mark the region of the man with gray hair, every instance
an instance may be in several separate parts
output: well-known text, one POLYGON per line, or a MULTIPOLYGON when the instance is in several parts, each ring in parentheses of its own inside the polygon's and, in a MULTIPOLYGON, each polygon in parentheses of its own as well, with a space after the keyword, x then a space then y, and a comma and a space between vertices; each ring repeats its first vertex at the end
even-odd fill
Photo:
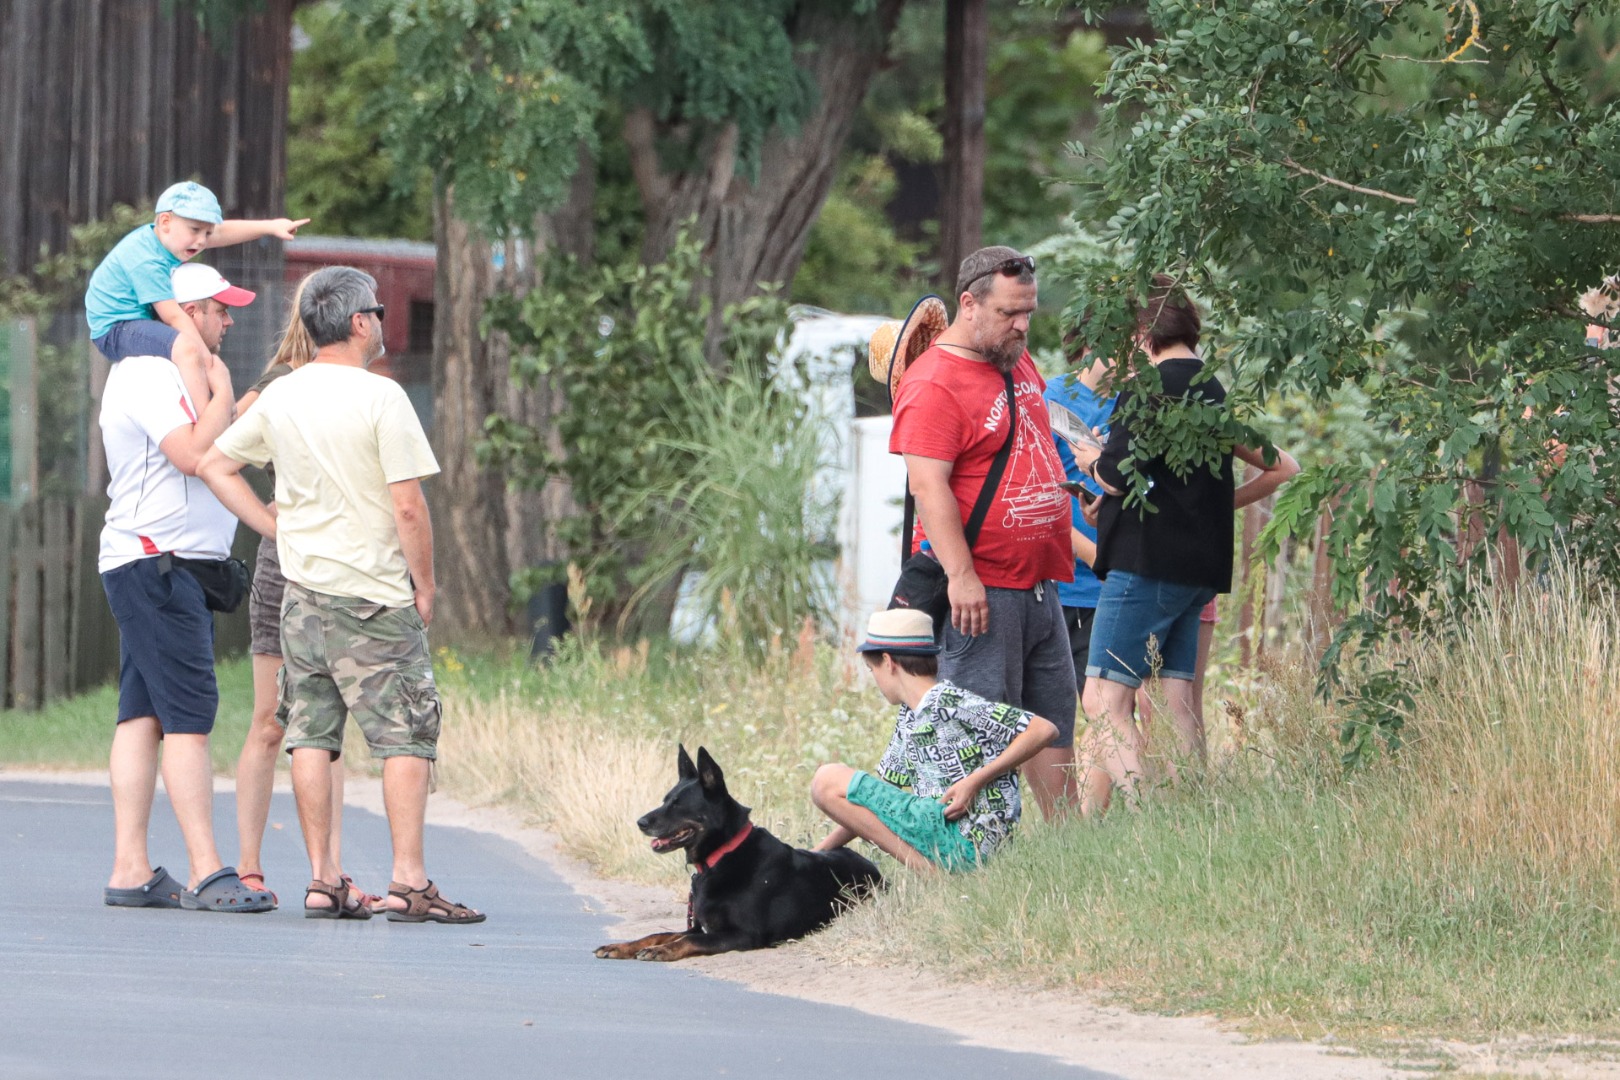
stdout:
POLYGON ((485 915, 444 898, 426 874, 423 851, 424 816, 440 724, 440 708, 426 635, 435 595, 431 526, 420 480, 440 471, 418 419, 399 384, 366 369, 385 351, 375 279, 351 267, 327 267, 306 279, 298 312, 318 351, 309 363, 268 385, 252 408, 219 438, 198 472, 227 508, 262 535, 275 538, 287 585, 282 611, 283 689, 295 796, 313 875, 303 903, 308 918, 370 918, 371 912, 347 884, 330 858, 331 764, 342 753, 345 718, 353 714, 374 756, 382 759, 384 799, 393 842, 393 871, 387 903, 390 921, 465 924, 483 922, 485 915), (275 511, 258 502, 239 470, 275 462, 275 511))
POLYGON ((961 263, 956 291, 959 305, 955 320, 904 373, 895 400, 890 452, 903 454, 919 517, 912 545, 938 559, 946 575, 952 614, 942 629, 940 676, 986 699, 1006 703, 1046 718, 1058 729, 1057 738, 1031 760, 1024 773, 1046 818, 1075 802, 1073 743, 1077 697, 1075 670, 1055 582, 1072 580, 1070 497, 1058 485, 1066 476, 1055 451, 1042 379, 1026 349, 1029 322, 1038 304, 1034 258, 999 245, 974 251, 961 263), (966 527, 987 484, 995 491, 971 544, 966 527))

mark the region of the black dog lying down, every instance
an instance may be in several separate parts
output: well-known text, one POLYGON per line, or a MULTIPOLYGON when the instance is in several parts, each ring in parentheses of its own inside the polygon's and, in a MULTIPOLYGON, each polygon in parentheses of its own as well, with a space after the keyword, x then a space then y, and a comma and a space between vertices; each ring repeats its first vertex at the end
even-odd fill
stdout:
POLYGON ((748 821, 749 809, 728 794, 720 768, 702 747, 695 767, 683 746, 678 755, 679 782, 667 794, 661 806, 638 819, 638 828, 651 837, 654 852, 685 850, 693 872, 686 932, 655 933, 634 941, 605 945, 595 950, 597 958, 669 961, 730 951, 762 948, 802 936, 825 925, 854 899, 861 899, 882 883, 875 864, 848 848, 823 853, 793 848, 748 821))

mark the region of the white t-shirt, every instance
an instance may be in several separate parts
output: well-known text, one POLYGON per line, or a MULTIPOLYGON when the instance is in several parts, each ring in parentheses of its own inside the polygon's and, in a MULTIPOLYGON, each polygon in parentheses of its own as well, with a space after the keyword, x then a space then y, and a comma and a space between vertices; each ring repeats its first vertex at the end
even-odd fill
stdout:
POLYGON ((176 366, 167 358, 134 356, 112 364, 103 395, 99 419, 110 476, 108 491, 110 503, 101 535, 99 570, 104 573, 144 557, 170 552, 186 557, 220 559, 229 555, 237 521, 200 479, 182 474, 158 447, 171 432, 195 423, 195 413, 176 366))
POLYGON ((359 598, 390 606, 407 606, 415 601, 387 485, 440 472, 418 417, 402 388, 392 380, 356 367, 315 361, 275 380, 215 444, 235 461, 261 466, 274 461, 278 551, 285 578, 323 594, 359 598))

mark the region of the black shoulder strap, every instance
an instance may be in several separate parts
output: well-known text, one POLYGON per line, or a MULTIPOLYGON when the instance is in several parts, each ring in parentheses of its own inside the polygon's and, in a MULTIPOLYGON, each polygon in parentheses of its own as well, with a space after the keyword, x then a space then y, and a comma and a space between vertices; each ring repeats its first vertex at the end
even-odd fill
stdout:
MULTIPOLYGON (((1017 415, 1016 398, 1011 372, 1004 372, 1005 392, 1008 404, 1009 426, 1007 437, 992 462, 969 519, 964 525, 964 537, 970 550, 975 546, 977 538, 1004 473, 1017 435, 1017 415)), ((915 509, 915 502, 907 479, 901 536, 902 544, 902 563, 910 557, 915 509)))

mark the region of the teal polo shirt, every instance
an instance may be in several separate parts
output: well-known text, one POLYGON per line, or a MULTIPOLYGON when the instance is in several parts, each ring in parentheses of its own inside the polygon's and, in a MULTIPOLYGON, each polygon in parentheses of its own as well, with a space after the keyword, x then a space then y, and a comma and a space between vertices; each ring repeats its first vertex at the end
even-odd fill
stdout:
POLYGON ((155 235, 155 226, 147 223, 126 235, 101 262, 91 276, 85 300, 91 340, 100 339, 120 322, 156 318, 152 304, 175 298, 170 273, 183 262, 165 248, 155 235))

